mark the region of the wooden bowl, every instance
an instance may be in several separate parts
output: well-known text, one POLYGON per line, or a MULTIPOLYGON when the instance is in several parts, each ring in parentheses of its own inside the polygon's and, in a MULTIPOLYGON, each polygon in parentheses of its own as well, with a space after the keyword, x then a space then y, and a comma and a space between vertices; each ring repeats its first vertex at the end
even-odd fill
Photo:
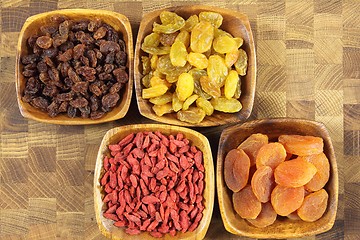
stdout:
POLYGON ((134 69, 135 89, 138 107, 141 114, 150 119, 160 122, 183 126, 197 126, 202 127, 222 125, 232 123, 245 121, 250 115, 252 110, 254 99, 256 80, 256 59, 254 41, 249 21, 247 16, 239 12, 208 6, 199 6, 190 6, 172 7, 152 12, 145 15, 141 21, 137 38, 135 50, 134 65, 134 69), (240 99, 243 106, 240 112, 230 114, 216 111, 210 116, 206 116, 204 120, 198 124, 192 124, 180 121, 176 117, 176 113, 166 114, 160 117, 156 115, 152 109, 153 104, 152 104, 147 100, 142 98, 142 91, 143 87, 141 82, 142 74, 141 56, 149 55, 141 50, 141 45, 145 37, 152 32, 152 27, 154 22, 160 22, 159 17, 160 13, 165 10, 174 12, 186 19, 192 15, 198 14, 203 11, 211 11, 220 13, 223 17, 223 22, 220 28, 230 33, 236 37, 241 37, 244 39, 244 43, 242 47, 248 54, 248 66, 247 75, 242 78, 242 84, 241 88, 242 92, 240 99))
POLYGON ((129 108, 132 94, 133 84, 133 40, 131 27, 128 18, 121 14, 109 11, 101 10, 71 9, 67 9, 65 10, 58 10, 39 14, 29 17, 24 24, 19 35, 16 58, 16 72, 15 70, 17 98, 20 111, 23 117, 47 123, 70 125, 77 125, 94 124, 112 121, 122 118, 125 116, 129 108), (73 20, 89 19, 93 19, 97 18, 113 27, 116 31, 121 33, 126 44, 127 64, 129 79, 128 83, 125 88, 121 90, 122 93, 120 101, 116 107, 99 119, 93 120, 89 118, 80 118, 82 117, 71 118, 64 114, 60 114, 57 116, 52 118, 46 113, 30 105, 22 100, 22 96, 25 86, 25 80, 22 74, 23 68, 21 61, 21 57, 28 54, 27 40, 30 36, 39 32, 40 26, 48 24, 50 18, 55 15, 63 15, 73 20))
POLYGON ((284 118, 282 119, 268 119, 251 121, 240 125, 236 125, 225 129, 221 135, 218 149, 217 160, 217 190, 220 210, 222 219, 225 227, 228 232, 238 235, 242 235, 255 238, 287 238, 308 236, 322 233, 331 229, 335 220, 338 202, 338 171, 334 151, 330 137, 325 127, 322 123, 307 120, 284 118), (277 141, 278 136, 284 134, 290 134, 309 135, 322 137, 324 141, 324 152, 330 162, 330 178, 325 188, 329 195, 328 204, 327 208, 323 216, 318 220, 312 223, 308 222, 291 220, 285 217, 280 218, 278 217, 274 224, 264 228, 256 228, 238 215, 233 208, 232 199, 232 192, 227 187, 224 181, 223 171, 224 173, 223 164, 226 155, 231 149, 235 148, 243 141, 253 133, 261 133, 269 136, 269 141, 277 141))
POLYGON ((164 235, 164 239, 203 239, 209 226, 213 209, 215 189, 213 160, 210 146, 207 138, 203 135, 193 130, 182 127, 158 124, 137 124, 135 125, 130 125, 114 128, 108 131, 103 138, 98 152, 95 169, 94 180, 94 199, 96 220, 102 233, 109 238, 114 239, 156 239, 146 232, 143 232, 139 235, 129 235, 125 232, 125 228, 120 228, 113 226, 113 221, 103 217, 103 213, 105 207, 102 201, 103 195, 103 191, 100 185, 100 180, 103 174, 103 160, 104 156, 109 155, 108 145, 117 143, 128 134, 144 131, 159 131, 166 135, 181 133, 190 140, 190 142, 203 152, 204 165, 205 171, 205 186, 203 195, 204 199, 204 204, 203 217, 198 226, 193 232, 185 232, 187 233, 177 232, 176 237, 172 237, 168 234, 164 235))

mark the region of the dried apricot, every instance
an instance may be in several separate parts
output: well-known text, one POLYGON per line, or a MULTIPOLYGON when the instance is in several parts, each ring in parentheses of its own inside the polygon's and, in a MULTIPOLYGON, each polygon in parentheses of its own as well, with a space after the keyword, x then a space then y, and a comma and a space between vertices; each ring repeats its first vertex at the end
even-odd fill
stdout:
POLYGON ((327 182, 328 182, 330 174, 330 166, 329 161, 325 154, 324 153, 320 153, 320 154, 301 157, 298 158, 302 158, 311 163, 316 167, 317 171, 316 173, 310 181, 305 185, 305 189, 311 191, 317 191, 324 187, 327 182))
POLYGON ((328 193, 323 189, 320 190, 312 193, 311 193, 305 197, 303 202, 299 209, 297 211, 298 216, 303 220, 309 222, 313 222, 321 218, 325 212, 327 207, 328 197, 328 193))
POLYGON ((256 164, 256 157, 260 148, 266 144, 268 144, 268 136, 260 133, 256 133, 258 134, 253 134, 251 135, 236 148, 244 150, 247 155, 248 155, 250 159, 251 165, 252 166, 256 164))
POLYGON ((304 188, 303 186, 295 188, 288 187, 277 185, 273 190, 271 194, 271 203, 276 213, 282 216, 286 216, 298 209, 302 204, 304 199, 304 188))
POLYGON ((262 208, 260 213, 257 217, 256 219, 247 219, 248 223, 249 222, 256 227, 261 228, 267 227, 268 226, 274 223, 277 217, 277 214, 273 208, 270 202, 268 202, 262 204, 262 208))
POLYGON ((253 192, 260 202, 264 203, 269 201, 270 199, 271 193, 275 185, 274 177, 272 168, 268 166, 260 166, 255 172, 253 176, 251 181, 251 185, 253 192))
POLYGON ((250 165, 250 160, 244 151, 240 149, 241 150, 235 149, 231 149, 227 154, 224 161, 224 178, 225 182, 229 189, 233 191, 233 192, 237 192, 241 190, 241 189, 245 187, 248 181, 250 165))
POLYGON ((280 143, 282 143, 284 146, 287 152, 297 155, 302 156, 317 154, 319 154, 324 151, 323 150, 323 139, 319 137, 310 136, 292 135, 281 135, 278 139, 280 143))
POLYGON ((286 216, 288 218, 292 220, 301 220, 301 219, 298 215, 296 210, 295 212, 293 212, 286 216))
POLYGON ((248 185, 240 191, 238 192, 233 193, 232 199, 233 201, 233 205, 235 210, 240 216, 240 217, 248 219, 256 219, 256 217, 260 214, 262 207, 261 203, 256 197, 252 191, 251 187, 252 186, 248 185))
POLYGON ((300 158, 297 158, 292 160, 286 161, 281 163, 276 167, 274 172, 275 182, 280 185, 290 187, 299 187, 304 185, 310 181, 316 173, 317 171, 316 167, 312 164, 305 160, 300 158))
POLYGON ((269 143, 262 146, 259 150, 256 157, 256 165, 258 169, 261 166, 269 166, 273 169, 275 169, 280 163, 284 162, 284 161, 286 157, 286 152, 284 146, 281 144, 276 142, 274 143, 269 143))

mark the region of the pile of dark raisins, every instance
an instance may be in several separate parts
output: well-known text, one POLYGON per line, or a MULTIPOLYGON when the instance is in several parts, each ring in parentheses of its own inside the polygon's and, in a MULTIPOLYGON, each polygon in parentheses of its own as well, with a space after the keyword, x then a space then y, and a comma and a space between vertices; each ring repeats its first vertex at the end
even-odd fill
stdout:
POLYGON ((28 40, 29 54, 22 57, 21 61, 24 66, 22 73, 26 80, 22 100, 43 111, 47 112, 49 116, 54 117, 61 113, 65 113, 72 118, 79 116, 85 118, 98 119, 117 105, 120 99, 120 91, 128 81, 128 75, 126 65, 127 59, 125 43, 119 34, 112 27, 98 19, 74 21, 62 16, 53 16, 49 25, 40 27, 40 34, 31 36, 28 40))

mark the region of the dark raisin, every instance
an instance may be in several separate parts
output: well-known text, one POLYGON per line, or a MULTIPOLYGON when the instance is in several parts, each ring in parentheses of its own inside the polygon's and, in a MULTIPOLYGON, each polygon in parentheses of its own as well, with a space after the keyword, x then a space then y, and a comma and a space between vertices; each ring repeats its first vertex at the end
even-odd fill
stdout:
POLYGON ((48 100, 44 99, 46 98, 40 97, 36 97, 31 100, 31 105, 33 105, 35 107, 44 111, 46 111, 47 108, 49 104, 48 100))
POLYGON ((50 80, 50 78, 47 72, 41 72, 39 75, 39 80, 45 84, 48 84, 50 80))
POLYGON ((88 105, 88 100, 87 100, 83 97, 79 97, 75 99, 70 101, 70 105, 76 108, 84 107, 88 105))
POLYGON ((33 94, 33 95, 39 92, 41 88, 41 84, 36 78, 32 77, 31 77, 27 80, 24 92, 26 94, 33 94))
POLYGON ((67 115, 71 118, 75 118, 77 114, 77 109, 73 107, 70 105, 69 104, 67 111, 67 115))
POLYGON ((48 68, 45 62, 41 61, 37 64, 37 69, 40 73, 45 72, 49 71, 48 70, 48 68))
POLYGON ((94 84, 90 84, 89 89, 89 91, 93 93, 93 94, 97 96, 101 96, 102 94, 102 92, 100 88, 97 84, 93 83, 94 84))
POLYGON ((78 60, 73 60, 72 63, 73 68, 76 69, 77 69, 82 66, 82 62, 78 60))
POLYGON ((109 64, 113 64, 113 63, 115 59, 115 52, 111 52, 108 54, 107 55, 105 59, 105 63, 109 64))
POLYGON ((109 41, 118 42, 119 36, 117 32, 116 33, 112 27, 111 26, 107 33, 106 39, 109 41))
POLYGON ((73 57, 76 61, 77 60, 84 54, 85 49, 85 45, 83 44, 79 44, 75 46, 73 50, 73 57))
POLYGON ((94 68, 97 66, 97 62, 96 53, 92 50, 88 50, 87 53, 88 58, 90 62, 90 66, 94 68))
POLYGON ((61 111, 62 112, 66 112, 69 104, 69 102, 65 101, 61 103, 58 110, 60 114, 61 111))
POLYGON ((84 56, 82 56, 81 55, 80 60, 82 63, 84 65, 89 67, 90 66, 90 62, 88 58, 84 56))
POLYGON ((67 41, 68 37, 69 36, 62 36, 57 34, 57 36, 56 34, 53 38, 53 45, 55 48, 61 45, 67 41))
POLYGON ((115 58, 115 62, 120 66, 126 66, 127 58, 127 56, 125 52, 121 51, 120 51, 116 53, 115 58))
POLYGON ((94 95, 93 94, 90 98, 90 107, 92 112, 97 111, 99 107, 99 99, 94 95))
POLYGON ((110 94, 117 93, 121 90, 122 86, 122 83, 118 82, 117 82, 111 86, 109 90, 109 92, 110 94))
POLYGON ((50 22, 52 22, 58 24, 59 24, 64 21, 68 19, 66 16, 57 14, 56 15, 52 15, 50 18, 50 22))
POLYGON ((22 64, 26 65, 34 63, 37 61, 38 61, 39 57, 39 56, 35 54, 31 54, 29 55, 23 56, 22 59, 22 64))
POLYGON ((56 96, 56 100, 61 101, 59 102, 65 101, 69 101, 73 99, 74 94, 73 92, 69 92, 67 93, 63 93, 59 94, 56 96))
POLYGON ((102 60, 103 56, 103 54, 101 53, 99 49, 95 48, 93 49, 96 54, 96 58, 99 60, 102 60))
POLYGON ((58 51, 57 48, 52 47, 52 48, 47 49, 42 52, 42 57, 44 58, 46 56, 50 58, 54 58, 58 55, 58 51))
POLYGON ((31 103, 29 102, 33 101, 31 100, 37 96, 30 94, 26 93, 28 94, 24 94, 23 98, 22 96, 22 101, 26 102, 27 103, 31 103))
POLYGON ((116 52, 120 51, 120 47, 118 43, 111 41, 105 41, 100 44, 100 49, 101 53, 106 54, 107 54, 111 52, 116 52))
POLYGON ((74 48, 74 43, 70 41, 66 41, 66 42, 59 46, 60 51, 64 52, 70 49, 74 48))
POLYGON ((32 49, 34 54, 38 55, 39 57, 41 55, 44 49, 40 48, 36 43, 33 47, 33 49, 32 49))
POLYGON ((87 66, 84 66, 80 67, 76 69, 76 73, 81 74, 79 75, 87 76, 94 75, 96 74, 96 70, 93 68, 87 66))
POLYGON ((91 111, 89 106, 88 105, 84 107, 81 107, 79 108, 81 115, 82 118, 88 118, 90 114, 90 110, 91 111))
POLYGON ((36 70, 27 69, 22 72, 22 73, 24 77, 30 77, 34 76, 37 72, 36 70))
POLYGON ((71 48, 67 50, 63 53, 58 55, 57 59, 62 62, 66 62, 71 60, 73 55, 73 49, 71 48))
POLYGON ((105 113, 101 111, 94 111, 96 112, 91 112, 90 117, 91 119, 95 120, 100 118, 103 117, 103 116, 105 113))
POLYGON ((67 38, 69 31, 70 25, 68 20, 67 20, 63 21, 63 22, 59 24, 59 34, 62 36, 66 36, 67 38))
POLYGON ((70 67, 71 68, 69 68, 67 73, 70 79, 73 83, 80 82, 81 80, 81 79, 78 75, 74 70, 74 69, 70 67))
POLYGON ((89 83, 87 82, 76 82, 72 87, 72 91, 74 91, 76 93, 80 93, 85 94, 87 92, 89 85, 89 83))
POLYGON ((42 92, 44 96, 54 97, 58 94, 58 90, 56 86, 54 85, 46 85, 43 90, 42 92))
POLYGON ((99 74, 103 71, 103 67, 100 65, 99 65, 95 68, 97 73, 99 74))
POLYGON ((116 106, 117 103, 120 97, 118 93, 110 93, 106 94, 106 95, 102 97, 102 106, 105 107, 111 108, 112 107, 116 106))
POLYGON ((69 62, 63 62, 59 64, 59 69, 62 77, 64 78, 68 76, 68 71, 71 66, 70 66, 69 62))
POLYGON ((102 81, 108 81, 113 79, 113 76, 111 74, 103 72, 103 73, 98 74, 98 78, 102 81))
POLYGON ((47 57, 44 57, 43 61, 44 59, 44 61, 49 67, 54 68, 55 68, 55 64, 54 63, 50 58, 46 56, 47 57))
POLYGON ((40 36, 42 37, 37 38, 36 43, 39 47, 43 49, 47 49, 51 47, 53 42, 53 39, 51 37, 47 36, 40 36))
POLYGON ((33 70, 37 69, 37 64, 35 63, 31 63, 33 64, 29 64, 25 66, 24 65, 24 70, 33 70))
POLYGON ((101 23, 101 20, 97 19, 94 21, 90 21, 88 25, 88 30, 89 32, 93 32, 97 30, 99 27, 101 23))
POLYGON ((118 44, 119 42, 120 50, 121 51, 126 52, 126 44, 124 40, 120 39, 119 38, 118 44))
POLYGON ((52 69, 48 70, 48 74, 51 80, 57 82, 61 81, 60 80, 59 71, 55 68, 50 68, 52 69))
POLYGON ((82 31, 78 31, 80 32, 76 32, 75 35, 76 39, 82 43, 88 45, 93 44, 95 40, 91 37, 91 35, 82 31))
POLYGON ((103 71, 106 73, 110 73, 114 70, 115 66, 112 64, 105 64, 103 68, 103 71))
POLYGON ((59 106, 60 104, 58 102, 54 101, 47 107, 48 114, 50 117, 54 117, 58 115, 59 113, 58 108, 59 110, 59 106))
POLYGON ((67 76, 64 80, 65 88, 67 90, 71 88, 74 82, 68 77, 67 76))
POLYGON ((104 27, 99 27, 101 28, 97 29, 93 36, 94 39, 98 40, 99 39, 103 39, 101 38, 105 37, 106 33, 107 33, 107 29, 104 27))
POLYGON ((38 37, 37 35, 32 35, 32 37, 31 35, 27 41, 28 44, 30 48, 33 48, 35 46, 36 42, 36 41, 38 37))
POLYGON ((112 72, 118 82, 123 83, 129 82, 128 81, 128 75, 125 70, 121 68, 116 68, 118 69, 113 70, 113 72, 112 72))
POLYGON ((71 27, 71 30, 76 31, 83 31, 87 30, 88 25, 88 21, 80 21, 76 23, 71 27))
POLYGON ((75 38, 75 33, 73 31, 69 31, 68 38, 68 40, 74 43, 77 41, 76 36, 75 38))
POLYGON ((53 25, 44 25, 40 27, 40 31, 45 35, 48 34, 52 35, 53 34, 57 31, 57 27, 53 25))

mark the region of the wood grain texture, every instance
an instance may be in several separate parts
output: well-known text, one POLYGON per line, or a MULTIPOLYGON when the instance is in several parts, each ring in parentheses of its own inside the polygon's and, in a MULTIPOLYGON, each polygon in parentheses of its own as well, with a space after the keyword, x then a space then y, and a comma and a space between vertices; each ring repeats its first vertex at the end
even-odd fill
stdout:
MULTIPOLYGON (((143 14, 166 7, 199 4, 217 6, 245 13, 248 17, 253 32, 257 54, 258 73, 254 107, 249 119, 275 117, 300 117, 324 122, 332 138, 339 169, 339 202, 335 225, 330 231, 307 239, 360 239, 359 183, 360 179, 360 101, 359 97, 360 81, 360 2, 356 0, 267 0, 175 1, 165 0, 161 1, 113 0, 108 1, 74 0, 2 0, 0 4, 0 239, 105 239, 98 228, 95 218, 94 203, 92 193, 94 170, 97 151, 105 132, 114 127, 137 123, 155 123, 139 114, 134 93, 127 115, 123 119, 102 124, 87 126, 64 126, 45 124, 26 119, 21 116, 16 100, 15 71, 16 45, 21 28, 28 17, 38 13, 58 9, 79 8, 105 9, 124 14, 129 18, 135 40, 143 14)), ((231 234, 224 229, 216 197, 213 216, 205 239, 249 239, 231 234)), ((208 137, 215 158, 220 134, 224 127, 194 128, 208 137)))

